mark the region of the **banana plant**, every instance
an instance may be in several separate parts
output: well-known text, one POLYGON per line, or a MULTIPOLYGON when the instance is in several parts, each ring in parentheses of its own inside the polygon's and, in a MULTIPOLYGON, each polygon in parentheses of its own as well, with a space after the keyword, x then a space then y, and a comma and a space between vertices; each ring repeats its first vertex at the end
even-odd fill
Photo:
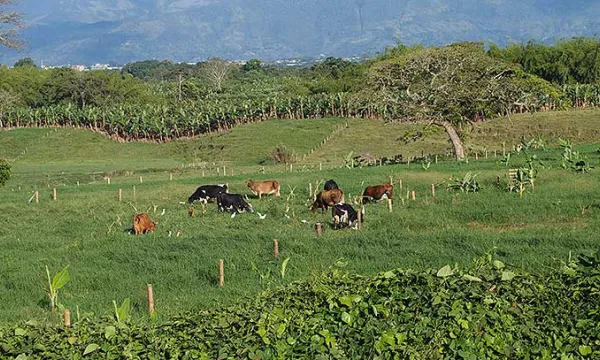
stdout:
POLYGON ((59 304, 58 301, 59 290, 66 285, 66 283, 71 279, 68 269, 69 265, 67 265, 59 272, 52 278, 51 277, 50 272, 48 266, 46 266, 46 270, 48 281, 48 286, 47 293, 49 297, 50 303, 50 308, 53 313, 57 305, 59 304))

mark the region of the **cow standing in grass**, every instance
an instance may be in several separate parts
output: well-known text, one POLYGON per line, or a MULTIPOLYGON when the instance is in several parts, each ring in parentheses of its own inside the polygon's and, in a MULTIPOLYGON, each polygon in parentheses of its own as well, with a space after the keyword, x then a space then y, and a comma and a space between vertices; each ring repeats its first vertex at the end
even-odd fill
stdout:
POLYGON ((337 183, 333 180, 332 179, 325 182, 324 186, 324 190, 330 190, 339 189, 339 187, 337 183))
MULTIPOLYGON (((349 204, 335 204, 332 209, 332 216, 334 225, 334 229, 341 229, 345 227, 352 227, 358 225, 358 214, 356 210, 349 204)), ((364 219, 364 207, 362 207, 361 210, 362 219, 364 219)))
POLYGON ((228 212, 237 213, 246 212, 253 213, 254 211, 251 205, 248 204, 240 194, 236 194, 221 193, 217 195, 217 206, 219 211, 224 212, 228 212))
POLYGON ((384 185, 367 186, 364 191, 362 197, 362 203, 366 203, 370 201, 379 201, 385 199, 393 199, 393 186, 389 184, 382 184, 384 185))
POLYGON ((323 190, 319 192, 316 196, 315 200, 312 205, 311 210, 314 212, 317 208, 321 208, 323 214, 329 206, 333 206, 336 204, 345 202, 344 194, 341 190, 337 189, 332 190, 323 190))
POLYGON ((188 199, 188 203, 191 204, 195 201, 199 201, 206 204, 211 200, 216 199, 217 195, 221 193, 228 193, 228 188, 226 184, 222 184, 220 185, 203 185, 197 188, 197 189, 188 199))
POLYGON ((262 195, 276 194, 274 196, 280 196, 280 181, 259 181, 247 180, 246 184, 252 193, 260 199, 262 195))

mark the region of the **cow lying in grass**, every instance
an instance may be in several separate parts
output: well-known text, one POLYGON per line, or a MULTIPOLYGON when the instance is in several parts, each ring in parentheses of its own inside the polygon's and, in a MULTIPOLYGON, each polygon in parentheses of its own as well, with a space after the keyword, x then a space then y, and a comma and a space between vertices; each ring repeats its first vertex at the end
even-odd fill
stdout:
POLYGON ((246 184, 252 193, 260 199, 262 195, 276 194, 274 196, 280 196, 280 181, 259 181, 247 180, 246 184))
POLYGON ((310 209, 314 212, 317 208, 321 208, 323 214, 329 206, 333 206, 336 204, 345 202, 344 194, 341 190, 337 189, 331 190, 323 190, 318 193, 310 209))
POLYGON ((134 233, 135 235, 142 234, 143 234, 149 231, 154 231, 156 226, 156 223, 152 222, 147 214, 137 214, 134 216, 133 223, 133 227, 134 233))

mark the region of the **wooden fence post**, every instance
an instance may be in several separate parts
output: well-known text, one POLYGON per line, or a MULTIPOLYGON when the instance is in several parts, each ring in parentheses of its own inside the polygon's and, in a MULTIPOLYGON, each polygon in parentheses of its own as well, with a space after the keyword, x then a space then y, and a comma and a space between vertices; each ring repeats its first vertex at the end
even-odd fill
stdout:
POLYGON ((118 199, 120 203, 122 200, 122 189, 119 189, 118 194, 118 199))
POLYGON ((411 194, 412 194, 412 200, 415 201, 416 201, 416 192, 413 190, 411 194))
POLYGON ((56 201, 57 199, 57 192, 56 188, 53 188, 53 200, 56 201))
POLYGON ((80 186, 80 182, 78 180, 77 182, 77 186, 80 186))
POLYGON ((323 228, 321 223, 316 223, 315 226, 316 236, 318 237, 322 236, 322 232, 323 228))
POLYGON ((154 312, 154 301, 152 284, 147 284, 147 288, 148 306, 149 313, 151 316, 154 312))
POLYGON ((71 326, 70 311, 68 308, 65 308, 64 311, 64 325, 65 327, 69 327, 71 326))
POLYGON ((399 181, 399 188, 402 189, 403 189, 403 183, 401 178, 399 181))
POLYGON ((388 206, 389 212, 392 212, 393 210, 392 199, 388 199, 387 202, 388 200, 388 206))
POLYGON ((279 246, 278 241, 279 240, 275 239, 273 241, 273 251, 274 257, 278 257, 279 255, 279 246))
POLYGON ((321 172, 322 168, 322 163, 319 163, 319 169, 321 172))
POLYGON ((313 194, 312 183, 309 183, 309 199, 313 200, 311 199, 313 199, 313 194))
POLYGON ((226 167, 224 164, 223 169, 223 176, 227 176, 226 171, 226 167))
POLYGON ((39 191, 36 191, 35 194, 35 199, 36 203, 39 203, 39 191))
POLYGON ((137 198, 136 197, 136 188, 134 184, 133 189, 133 199, 137 198))
POLYGON ((478 160, 478 154, 476 151, 475 156, 475 160, 478 160))
POLYGON ((140 183, 143 183, 143 179, 141 175, 139 178, 140 183))
POLYGON ((362 226, 362 206, 357 213, 358 230, 361 230, 362 226))
POLYGON ((436 194, 435 196, 435 184, 431 184, 431 194, 432 198, 435 198, 436 194))
POLYGON ((203 169, 202 173, 202 177, 205 177, 205 172, 203 169))
POLYGON ((107 184, 110 185, 111 183, 110 177, 107 177, 107 184))
POLYGON ((389 177, 389 184, 393 186, 393 177, 391 174, 389 177))
POLYGON ((174 174, 170 173, 170 181, 174 180, 173 179, 173 175, 174 174))
POLYGON ((221 258, 219 261, 219 287, 224 287, 224 262, 221 258))

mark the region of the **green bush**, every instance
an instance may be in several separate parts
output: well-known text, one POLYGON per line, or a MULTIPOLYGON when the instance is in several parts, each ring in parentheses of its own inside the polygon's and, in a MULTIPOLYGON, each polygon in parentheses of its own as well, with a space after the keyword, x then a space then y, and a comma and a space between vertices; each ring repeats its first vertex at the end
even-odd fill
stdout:
POLYGON ((295 162, 295 158, 294 151, 288 148, 284 145, 279 145, 272 149, 269 153, 270 159, 279 164, 289 164, 295 162))
POLYGON ((0 187, 4 186, 8 181, 11 177, 11 165, 8 161, 4 159, 0 159, 0 187))
POLYGON ((115 322, 112 317, 76 322, 69 328, 49 328, 29 323, 13 328, 0 328, 0 357, 77 358, 87 354, 96 358, 129 358, 272 359, 280 358, 333 359, 570 359, 598 358, 600 353, 600 273, 597 257, 580 257, 580 263, 563 263, 558 271, 540 276, 524 273, 487 255, 466 269, 447 266, 422 272, 395 270, 371 277, 343 274, 336 269, 306 282, 298 282, 281 289, 264 292, 252 300, 230 307, 188 313, 165 321, 134 325, 115 322))

